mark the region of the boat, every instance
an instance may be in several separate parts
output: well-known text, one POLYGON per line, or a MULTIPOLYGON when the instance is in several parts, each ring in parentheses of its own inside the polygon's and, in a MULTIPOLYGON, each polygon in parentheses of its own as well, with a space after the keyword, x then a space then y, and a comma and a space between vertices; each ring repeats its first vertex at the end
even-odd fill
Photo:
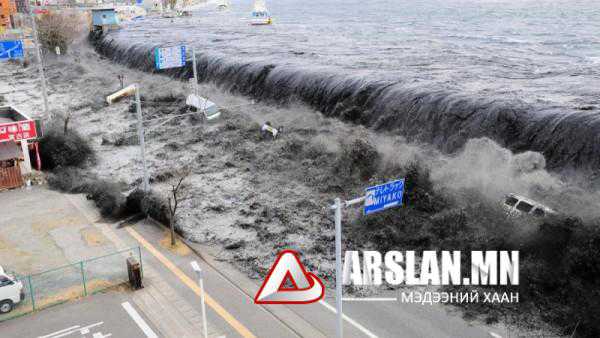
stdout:
POLYGON ((266 7, 266 3, 265 0, 255 0, 254 3, 251 20, 251 25, 268 25, 272 24, 272 19, 270 14, 266 7))
POLYGON ((229 0, 219 0, 217 4, 217 9, 220 11, 224 11, 229 9, 230 5, 229 0))
POLYGON ((158 0, 142 0, 142 2, 141 6, 149 13, 153 12, 154 13, 162 13, 164 9, 162 1, 158 0))

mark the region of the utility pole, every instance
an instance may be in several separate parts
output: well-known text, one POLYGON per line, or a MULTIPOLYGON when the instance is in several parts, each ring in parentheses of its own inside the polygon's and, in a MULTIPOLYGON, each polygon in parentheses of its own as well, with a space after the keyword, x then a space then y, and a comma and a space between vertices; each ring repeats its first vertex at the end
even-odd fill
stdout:
POLYGON ((337 310, 336 330, 337 338, 343 338, 343 313, 342 309, 343 299, 342 300, 343 292, 342 288, 343 280, 341 249, 342 245, 341 241, 342 233, 342 213, 344 208, 359 204, 364 202, 364 208, 363 212, 365 216, 391 207, 402 205, 402 197, 404 193, 404 178, 393 181, 366 189, 366 194, 360 197, 351 200, 343 201, 339 198, 335 198, 334 204, 329 207, 334 210, 335 216, 335 253, 336 275, 336 312, 337 310), (385 199, 380 196, 386 197, 387 205, 380 202, 385 199))
POLYGON ((343 291, 342 287, 343 282, 342 261, 341 255, 342 247, 341 239, 342 237, 342 216, 343 208, 364 202, 365 196, 342 202, 340 198, 335 198, 334 203, 330 208, 334 210, 335 220, 335 253, 336 275, 336 310, 337 314, 336 321, 336 332, 337 338, 343 338, 343 312, 342 308, 343 300, 343 291))
POLYGON ((192 53, 193 67, 194 85, 194 93, 197 97, 198 95, 198 80, 196 63, 195 48, 192 48, 192 53))
POLYGON ((139 90, 139 85, 135 83, 135 94, 136 106, 138 122, 138 135, 140 144, 143 169, 143 188, 146 193, 149 189, 149 181, 147 165, 145 155, 145 139, 144 134, 143 119, 141 107, 141 102, 139 90))
POLYGON ((201 304, 203 324, 203 336, 204 338, 208 338, 208 331, 207 329, 208 325, 206 316, 205 299, 204 295, 203 276, 203 272, 199 265, 197 261, 193 261, 190 263, 194 271, 196 272, 198 280, 198 284, 200 289, 201 304))
POLYGON ((342 204, 340 198, 335 198, 334 204, 332 208, 335 212, 335 250, 336 272, 336 308, 337 312, 336 323, 336 336, 339 338, 343 338, 343 326, 342 295, 342 277, 341 250, 341 238, 342 204))
POLYGON ((106 97, 107 104, 112 104, 118 99, 124 96, 131 96, 133 92, 135 96, 136 111, 137 113, 138 127, 138 135, 140 147, 141 156, 143 168, 143 189, 145 192, 149 191, 149 179, 147 165, 145 155, 145 135, 143 123, 143 118, 141 106, 141 102, 139 86, 138 84, 132 84, 106 97))
POLYGON ((35 46, 37 59, 38 63, 39 76, 42 88, 42 92, 44 104, 44 115, 48 122, 51 119, 48 100, 46 80, 44 72, 42 56, 41 53, 38 38, 37 26, 33 12, 30 4, 28 4, 29 12, 32 24, 33 37, 35 46))

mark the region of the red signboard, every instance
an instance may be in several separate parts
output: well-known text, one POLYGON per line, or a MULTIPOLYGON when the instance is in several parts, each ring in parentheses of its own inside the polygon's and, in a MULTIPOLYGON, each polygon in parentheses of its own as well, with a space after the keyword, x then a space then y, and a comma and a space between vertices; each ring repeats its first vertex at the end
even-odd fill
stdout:
POLYGON ((8 141, 13 140, 15 141, 33 139, 37 137, 37 133, 35 123, 35 121, 31 120, 22 121, 0 124, 0 142, 8 141))

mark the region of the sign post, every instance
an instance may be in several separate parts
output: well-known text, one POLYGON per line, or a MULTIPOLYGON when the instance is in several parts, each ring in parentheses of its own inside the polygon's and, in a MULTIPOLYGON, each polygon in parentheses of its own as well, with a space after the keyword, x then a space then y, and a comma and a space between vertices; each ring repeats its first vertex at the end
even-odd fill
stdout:
POLYGON ((342 208, 365 202, 364 203, 363 215, 367 215, 393 207, 402 206, 402 199, 404 191, 404 178, 379 185, 366 188, 364 196, 351 200, 342 202, 340 198, 336 198, 333 205, 329 207, 335 211, 335 250, 336 272, 336 310, 337 314, 336 321, 336 333, 338 338, 343 337, 342 284, 341 242, 342 232, 342 208))
POLYGON ((0 60, 23 59, 24 57, 23 40, 6 40, 4 41, 0 41, 0 60))
POLYGON ((159 47, 155 48, 154 54, 155 58, 155 68, 159 70, 182 67, 185 66, 186 60, 186 45, 177 45, 179 46, 165 47, 159 47))
POLYGON ((143 123, 143 117, 141 107, 141 101, 140 96, 139 87, 136 83, 135 87, 135 91, 136 109, 138 121, 138 135, 140 144, 141 152, 141 156, 143 168, 143 188, 145 192, 149 192, 149 178, 146 160, 145 155, 145 139, 143 123))
POLYGON ((193 47, 192 52, 193 67, 194 85, 194 93, 197 97, 199 95, 198 84, 197 70, 196 61, 195 50, 193 47))
POLYGON ((196 59, 195 50, 196 49, 192 48, 192 56, 193 78, 193 93, 188 96, 186 100, 186 104, 195 108, 199 110, 203 113, 206 120, 211 120, 216 118, 220 116, 217 106, 206 98, 200 96, 199 92, 197 66, 196 59))
POLYGON ((367 188, 366 191, 363 211, 365 216, 374 213, 393 207, 397 206, 402 204, 402 198, 404 190, 404 179, 400 179, 383 184, 367 188))

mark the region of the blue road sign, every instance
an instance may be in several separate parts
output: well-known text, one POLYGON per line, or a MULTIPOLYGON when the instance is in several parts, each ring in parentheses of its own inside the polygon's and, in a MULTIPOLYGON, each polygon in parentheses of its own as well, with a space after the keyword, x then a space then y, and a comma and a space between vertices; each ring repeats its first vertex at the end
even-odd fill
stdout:
POLYGON ((364 208, 363 213, 367 215, 389 208, 402 205, 402 201, 404 190, 404 179, 400 179, 383 184, 367 188, 365 196, 364 208))
POLYGON ((18 59, 22 59, 24 56, 23 44, 22 40, 8 40, 4 41, 0 41, 0 60, 18 59))
POLYGON ((175 68, 184 66, 186 62, 186 45, 178 45, 180 46, 164 47, 157 47, 155 50, 155 68, 159 70, 171 68, 175 68))

